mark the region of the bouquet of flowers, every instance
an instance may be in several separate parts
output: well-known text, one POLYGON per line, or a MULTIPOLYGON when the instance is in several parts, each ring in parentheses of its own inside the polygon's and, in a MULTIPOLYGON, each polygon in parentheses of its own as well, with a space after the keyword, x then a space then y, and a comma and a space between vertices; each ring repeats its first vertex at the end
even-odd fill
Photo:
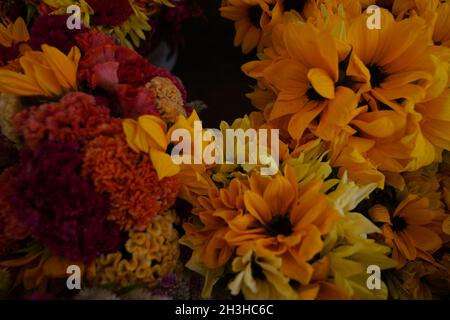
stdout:
POLYGON ((165 70, 155 66, 125 44, 122 37, 102 27, 64 30, 61 43, 29 30, 21 17, 0 26, 0 294, 7 297, 101 299, 190 299, 194 298, 291 299, 422 299, 447 298, 450 292, 450 116, 449 62, 450 6, 448 1, 292 0, 223 0, 221 15, 236 22, 236 43, 246 53, 257 51, 257 58, 241 67, 256 82, 248 97, 258 110, 212 130, 197 126, 200 119, 180 80, 165 70), (73 269, 79 272, 82 290, 71 278, 73 269), (229 132, 249 135, 236 144, 229 132), (174 150, 183 151, 179 158, 191 161, 174 161, 174 150), (266 165, 276 163, 276 171, 268 175, 266 165), (195 139, 172 139, 181 132, 195 139), (267 146, 253 144, 266 139, 267 146), (239 149, 248 153, 242 159, 239 149))
POLYGON ((257 168, 223 168, 210 176, 223 184, 194 201, 194 219, 184 225, 187 234, 181 240, 194 250, 187 266, 205 275, 204 298, 214 293, 215 283, 229 289, 234 296, 240 294, 249 299, 395 298, 418 299, 447 296, 450 292, 448 174, 450 127, 448 115, 450 111, 449 64, 450 4, 446 1, 370 1, 224 0, 220 10, 224 17, 234 21, 236 29, 235 43, 246 54, 256 49, 258 59, 244 64, 241 69, 257 82, 248 97, 259 111, 234 123, 238 127, 280 129, 281 173, 271 178, 261 176, 257 168), (377 291, 370 284, 368 278, 373 267, 383 271, 377 291))
POLYGON ((42 42, 40 49, 32 49, 39 40, 30 35, 22 18, 18 18, 15 22, 0 26, 1 46, 9 55, 3 56, 3 65, 0 71, 0 118, 2 149, 1 174, 0 211, 0 292, 9 296, 27 296, 35 294, 52 294, 55 298, 66 290, 67 269, 71 266, 77 267, 81 273, 83 288, 100 291, 79 293, 81 297, 103 294, 104 286, 108 286, 112 295, 125 289, 129 295, 131 288, 142 290, 135 297, 186 297, 186 280, 182 278, 177 226, 181 222, 174 206, 182 181, 179 167, 167 161, 169 127, 183 127, 198 116, 186 102, 186 93, 180 81, 165 70, 154 66, 134 51, 118 44, 107 35, 96 30, 66 33, 73 47, 65 48, 66 42, 57 47, 42 42), (165 288, 164 292, 150 292, 151 287, 157 290, 160 284, 165 288))

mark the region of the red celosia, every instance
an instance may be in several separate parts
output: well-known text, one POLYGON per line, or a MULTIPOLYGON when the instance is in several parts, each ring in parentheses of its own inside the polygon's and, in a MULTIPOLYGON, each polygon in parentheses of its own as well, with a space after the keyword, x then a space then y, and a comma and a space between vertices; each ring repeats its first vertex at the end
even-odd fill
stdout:
POLYGON ((77 45, 76 44, 75 36, 82 33, 85 33, 87 30, 83 25, 81 29, 68 29, 66 25, 69 15, 40 15, 35 21, 31 30, 31 34, 29 43, 32 49, 36 50, 40 50, 43 43, 57 48, 67 55, 72 47, 77 45))
POLYGON ((101 46, 110 45, 114 45, 115 43, 112 38, 107 35, 106 34, 95 29, 93 29, 88 32, 77 35, 75 38, 79 48, 85 53, 89 50, 101 46))
POLYGON ((86 82, 90 87, 95 88, 99 87, 111 94, 116 95, 120 104, 119 109, 120 115, 124 117, 133 117, 145 114, 158 114, 155 103, 151 103, 151 98, 143 96, 142 88, 156 76, 169 78, 180 91, 185 103, 187 94, 183 86, 178 79, 165 70, 152 65, 149 61, 142 57, 134 51, 124 47, 110 43, 107 39, 90 32, 78 37, 79 42, 84 51, 84 56, 79 63, 78 74, 79 81, 86 82), (133 105, 134 101, 142 102, 145 98, 147 105, 133 105))
POLYGON ((90 142, 86 147, 83 168, 83 174, 91 178, 94 182, 97 192, 106 193, 110 195, 112 209, 107 217, 119 224, 124 231, 133 228, 141 230, 146 228, 154 216, 161 213, 174 204, 179 188, 179 180, 177 176, 164 178, 160 181, 148 155, 135 153, 128 146, 124 135, 122 133, 112 137, 100 136, 90 142))
POLYGON ((11 189, 11 179, 17 174, 16 169, 12 167, 7 169, 0 174, 0 254, 4 253, 10 249, 14 241, 21 240, 27 237, 29 233, 28 228, 23 225, 18 218, 15 210, 11 202, 11 198, 13 194, 13 189, 11 189))
POLYGON ((106 134, 110 132, 112 119, 109 114, 109 109, 103 106, 97 105, 96 99, 92 96, 82 93, 77 92, 66 95, 60 102, 54 103, 44 104, 38 107, 32 107, 18 113, 15 117, 15 123, 17 128, 23 135, 26 143, 30 148, 34 149, 43 141, 78 141, 82 143, 101 134, 106 134))
POLYGON ((13 190, 11 201, 21 222, 29 228, 32 236, 48 247, 53 254, 62 256, 68 260, 90 262, 102 254, 117 250, 122 240, 118 226, 106 219, 110 209, 109 195, 96 192, 93 183, 81 175, 82 161, 82 156, 79 144, 71 142, 50 142, 46 141, 40 145, 34 151, 23 149, 16 174, 9 185, 13 190))
POLYGON ((93 22, 95 25, 110 26, 118 26, 125 22, 130 16, 134 12, 128 0, 87 0, 88 4, 91 6, 94 11, 93 22))

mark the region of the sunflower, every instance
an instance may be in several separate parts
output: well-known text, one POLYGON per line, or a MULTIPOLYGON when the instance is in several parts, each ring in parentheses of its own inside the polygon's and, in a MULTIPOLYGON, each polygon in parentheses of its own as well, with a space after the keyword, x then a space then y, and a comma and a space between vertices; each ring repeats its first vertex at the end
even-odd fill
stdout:
POLYGON ((150 31, 152 27, 149 23, 149 18, 146 13, 146 9, 138 5, 135 0, 117 0, 113 1, 103 0, 71 0, 67 1, 51 0, 44 0, 45 3, 55 10, 50 13, 55 14, 66 14, 66 7, 71 4, 80 6, 81 12, 81 17, 86 27, 93 27, 97 28, 101 31, 114 36, 119 40, 121 44, 131 49, 139 47, 141 41, 146 39, 144 32, 150 31))
POLYGON ((258 47, 258 52, 263 47, 264 33, 270 28, 272 21, 275 20, 281 16, 281 10, 279 0, 224 0, 220 9, 221 15, 226 18, 235 22, 236 34, 234 40, 234 46, 241 46, 244 54, 246 54, 258 47))
POLYGON ((77 69, 81 53, 77 47, 73 47, 67 56, 56 48, 46 45, 42 45, 42 51, 27 51, 19 60, 23 73, 15 72, 8 70, 0 70, 0 92, 21 96, 45 96, 50 97, 59 96, 68 91, 73 90, 77 90, 77 69))
POLYGON ((23 19, 20 16, 14 23, 10 23, 4 24, 0 23, 0 66, 2 66, 12 62, 15 59, 30 49, 29 45, 25 43, 28 42, 30 38, 26 25, 23 19))
POLYGON ((369 209, 369 214, 373 221, 382 224, 381 228, 386 242, 393 250, 393 257, 397 262, 397 268, 401 268, 409 261, 413 261, 419 258, 435 264, 432 254, 442 246, 442 240, 440 236, 441 225, 436 221, 441 220, 443 215, 440 211, 430 208, 430 202, 428 198, 421 198, 410 193, 404 200, 400 202, 396 208, 390 211, 385 206, 378 204, 369 209))

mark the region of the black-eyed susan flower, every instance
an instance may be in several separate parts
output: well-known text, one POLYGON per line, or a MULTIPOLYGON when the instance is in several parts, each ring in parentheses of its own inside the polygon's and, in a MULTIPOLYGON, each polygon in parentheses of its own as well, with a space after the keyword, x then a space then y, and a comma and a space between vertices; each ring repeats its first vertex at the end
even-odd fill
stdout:
POLYGON ((363 79, 367 76, 358 58, 345 48, 338 48, 331 34, 327 32, 320 31, 311 24, 297 21, 290 23, 275 25, 272 35, 274 46, 266 50, 262 60, 249 62, 242 67, 246 74, 258 80, 264 88, 268 88, 275 93, 276 98, 265 106, 268 110, 268 121, 285 120, 290 136, 297 141, 301 138, 305 130, 309 129, 322 139, 329 141, 341 130, 353 132, 347 124, 362 110, 358 108, 359 94, 346 82, 353 78, 363 79), (347 51, 346 55, 342 50, 347 51))
POLYGON ((413 261, 419 258, 435 264, 435 261, 431 254, 438 250, 442 245, 442 240, 440 236, 443 214, 438 210, 433 210, 430 206, 430 201, 426 198, 421 198, 415 195, 410 194, 393 209, 389 210, 385 206, 378 204, 369 209, 369 214, 373 221, 383 224, 381 228, 386 242, 393 250, 393 257, 397 262, 397 268, 401 268, 409 261, 413 261))
POLYGON ((271 22, 280 18, 282 13, 279 0, 224 0, 220 9, 222 16, 235 22, 235 26, 236 32, 234 40, 234 46, 241 46, 244 54, 248 53, 256 48, 261 49, 263 44, 264 33, 270 28, 271 22))

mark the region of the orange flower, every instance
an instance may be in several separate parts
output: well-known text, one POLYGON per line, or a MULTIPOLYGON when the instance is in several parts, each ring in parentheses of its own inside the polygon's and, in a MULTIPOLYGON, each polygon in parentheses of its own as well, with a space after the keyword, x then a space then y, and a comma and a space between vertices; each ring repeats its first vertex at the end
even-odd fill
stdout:
POLYGON ((257 47, 259 51, 262 48, 264 33, 270 26, 272 20, 281 17, 282 12, 278 0, 224 0, 220 11, 222 16, 235 22, 236 35, 234 41, 234 46, 242 46, 242 51, 246 54, 257 47))
POLYGON ((369 210, 370 217, 376 222, 383 223, 382 230, 386 242, 393 250, 393 258, 398 261, 397 268, 403 267, 407 261, 413 261, 419 258, 435 263, 431 254, 441 247, 442 241, 437 230, 441 227, 436 221, 443 216, 439 211, 431 209, 428 198, 420 198, 414 195, 408 195, 397 207, 392 214, 387 208, 381 205, 376 205, 369 210))
POLYGON ((290 278, 294 279, 303 284, 308 284, 314 271, 309 262, 316 254, 320 252, 323 246, 322 236, 329 232, 338 218, 338 214, 331 206, 325 194, 321 192, 323 182, 319 180, 307 183, 298 190, 296 180, 292 169, 287 167, 285 176, 280 175, 268 179, 253 175, 249 181, 250 189, 245 192, 243 198, 246 211, 241 212, 229 221, 229 229, 224 238, 233 246, 246 246, 253 245, 259 254, 277 256, 282 258, 282 272, 290 278))
MULTIPOLYGON (((245 64, 242 68, 245 73, 259 81, 259 88, 268 88, 276 94, 276 99, 266 104, 269 121, 285 119, 290 136, 295 140, 299 140, 307 128, 311 129, 318 137, 329 141, 341 130, 353 133, 353 129, 348 126, 349 122, 363 109, 358 109, 359 94, 353 90, 353 80, 358 81, 370 77, 357 57, 351 53, 349 48, 338 48, 331 34, 319 30, 309 23, 292 22, 275 26, 272 35, 273 47, 265 50, 264 55, 265 59, 260 61, 253 61, 245 64)), ((259 94, 253 95, 256 105, 271 98, 270 94, 263 94, 264 91, 258 90, 259 94)))

